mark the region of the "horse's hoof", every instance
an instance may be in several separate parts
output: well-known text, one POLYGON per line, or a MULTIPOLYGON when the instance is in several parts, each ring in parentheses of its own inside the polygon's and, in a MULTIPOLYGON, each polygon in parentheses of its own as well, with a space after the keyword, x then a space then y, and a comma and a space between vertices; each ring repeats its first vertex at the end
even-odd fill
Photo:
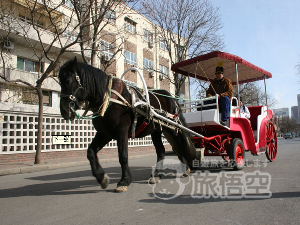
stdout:
POLYGON ((182 175, 182 177, 186 177, 190 175, 191 171, 191 169, 189 167, 186 172, 182 175))
POLYGON ((101 183, 100 184, 102 188, 102 189, 106 189, 109 183, 110 179, 108 175, 106 174, 104 174, 104 177, 101 183))
POLYGON ((149 180, 149 184, 154 184, 159 183, 160 179, 160 177, 151 177, 149 180))
POLYGON ((117 189, 116 187, 114 191, 117 192, 126 192, 128 190, 128 186, 118 186, 117 189))

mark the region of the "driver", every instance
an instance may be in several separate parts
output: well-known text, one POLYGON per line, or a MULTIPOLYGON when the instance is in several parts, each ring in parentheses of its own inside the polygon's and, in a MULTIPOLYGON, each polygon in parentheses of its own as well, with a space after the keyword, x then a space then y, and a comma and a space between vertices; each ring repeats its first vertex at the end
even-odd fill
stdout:
POLYGON ((230 100, 233 95, 233 89, 232 84, 230 79, 224 77, 224 68, 222 67, 216 67, 215 78, 211 83, 207 91, 206 92, 206 96, 209 97, 213 96, 218 93, 220 112, 221 110, 221 124, 225 126, 227 125, 227 121, 229 117, 230 104, 230 100))

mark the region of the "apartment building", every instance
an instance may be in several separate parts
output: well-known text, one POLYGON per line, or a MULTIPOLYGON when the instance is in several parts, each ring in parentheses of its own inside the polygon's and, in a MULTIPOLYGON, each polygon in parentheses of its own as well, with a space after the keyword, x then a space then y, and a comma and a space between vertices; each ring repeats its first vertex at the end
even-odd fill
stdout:
MULTIPOLYGON (((114 6, 112 10, 108 10, 105 14, 105 27, 99 33, 100 37, 94 45, 98 48, 93 65, 101 69, 105 69, 107 73, 117 77, 121 77, 124 71, 131 67, 136 67, 142 72, 148 88, 161 89, 166 89, 173 93, 175 92, 175 88, 170 83, 167 77, 172 76, 171 65, 165 42, 160 36, 160 28, 145 17, 133 10, 123 3, 118 3, 118 6, 114 6)), ((4 24, 0 25, 0 33, 2 37, 2 51, 5 56, 0 64, 2 73, 5 73, 7 78, 11 80, 16 79, 22 79, 31 84, 34 85, 40 75, 44 73, 50 62, 46 57, 39 60, 43 50, 40 43, 41 39, 43 47, 52 44, 53 38, 53 33, 57 31, 56 27, 51 26, 55 17, 55 24, 59 23, 62 30, 67 26, 66 22, 72 18, 72 23, 76 24, 76 20, 74 14, 74 9, 70 1, 53 0, 50 20, 47 16, 48 11, 36 10, 40 15, 38 20, 33 21, 28 7, 32 7, 36 2, 42 5, 42 2, 33 0, 5 0, 3 4, 6 2, 8 11, 12 8, 15 20, 11 23, 15 29, 9 32, 4 24), (29 27, 26 31, 26 39, 24 33, 24 27, 29 27), (37 43, 30 46, 27 43, 37 43), (36 35, 38 30, 41 36, 36 35)), ((0 101, 5 102, 12 102, 24 104, 37 104, 37 96, 33 90, 27 86, 21 84, 15 85, 6 83, 4 80, 0 79, 0 101)), ((60 86, 54 79, 48 78, 43 82, 44 105, 51 107, 59 107, 59 96, 60 86)), ((60 47, 65 45, 77 38, 76 29, 72 30, 68 28, 64 30, 59 39, 65 43, 61 46, 59 42, 54 43, 51 51, 48 56, 55 58, 55 53, 58 52, 60 47)), ((78 43, 64 53, 60 60, 60 65, 64 62, 76 56, 80 61, 81 55, 78 43)), ((127 73, 124 78, 129 81, 134 82, 137 86, 142 87, 142 83, 138 74, 133 70, 127 73)), ((189 86, 188 79, 182 89, 181 96, 187 98, 189 97, 189 86)), ((90 51, 85 51, 85 55, 88 60, 91 60, 90 51)), ((52 73, 55 76, 59 70, 58 66, 52 73)), ((84 35, 93 35, 89 29, 84 35)), ((86 43, 86 50, 91 42, 91 40, 86 43)))

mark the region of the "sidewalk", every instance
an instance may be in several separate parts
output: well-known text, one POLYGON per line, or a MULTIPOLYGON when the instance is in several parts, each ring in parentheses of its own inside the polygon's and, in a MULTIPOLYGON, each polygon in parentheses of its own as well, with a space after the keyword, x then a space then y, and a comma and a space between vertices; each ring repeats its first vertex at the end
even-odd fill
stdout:
MULTIPOLYGON (((28 162, 24 161, 25 162, 7 163, 0 163, 0 176, 7 175, 25 173, 57 169, 62 168, 73 167, 78 166, 89 165, 89 162, 85 155, 79 157, 57 158, 52 159, 48 159, 44 161, 40 164, 33 164, 33 161, 28 162)), ((111 149, 107 150, 101 151, 97 154, 100 160, 100 163, 110 162, 119 160, 118 153, 116 149, 111 149)), ((129 150, 129 160, 132 159, 139 158, 143 157, 156 156, 155 149, 146 150, 142 150, 138 147, 129 150)), ((166 151, 170 152, 170 149, 166 149, 166 151)))

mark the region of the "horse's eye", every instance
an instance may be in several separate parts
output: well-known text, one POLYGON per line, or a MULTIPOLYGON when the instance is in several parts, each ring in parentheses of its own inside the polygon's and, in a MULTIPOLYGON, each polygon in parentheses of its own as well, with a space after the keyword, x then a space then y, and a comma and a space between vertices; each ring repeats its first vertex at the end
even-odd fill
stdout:
POLYGON ((72 78, 71 77, 67 77, 69 78, 66 78, 66 84, 70 84, 72 82, 72 78))

